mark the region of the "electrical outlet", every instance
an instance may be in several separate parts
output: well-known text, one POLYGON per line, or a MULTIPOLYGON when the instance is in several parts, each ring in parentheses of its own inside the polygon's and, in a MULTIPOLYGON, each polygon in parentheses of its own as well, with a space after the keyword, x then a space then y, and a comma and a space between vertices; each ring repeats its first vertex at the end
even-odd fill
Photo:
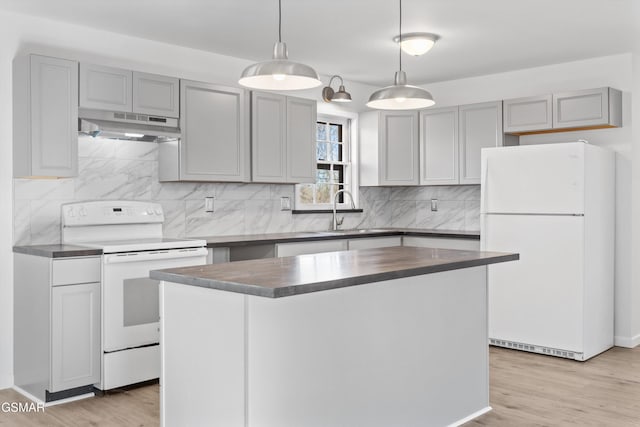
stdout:
POLYGON ((438 199, 431 199, 431 211, 436 212, 438 211, 438 199))
POLYGON ((205 212, 208 213, 213 213, 214 211, 214 197, 212 196, 208 197, 205 197, 205 212))
POLYGON ((281 197, 281 211, 290 211, 291 209, 291 205, 290 198, 288 197, 281 197))

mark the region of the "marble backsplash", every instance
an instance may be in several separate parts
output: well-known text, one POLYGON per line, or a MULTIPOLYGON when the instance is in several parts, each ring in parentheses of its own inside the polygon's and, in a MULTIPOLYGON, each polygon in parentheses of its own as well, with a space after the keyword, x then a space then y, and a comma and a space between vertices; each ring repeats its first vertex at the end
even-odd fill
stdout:
MULTIPOLYGON (((317 231, 330 229, 331 214, 308 214, 292 215, 290 211, 280 211, 280 197, 287 196, 294 200, 294 185, 215 183, 158 183, 158 147, 157 143, 101 140, 82 136, 79 140, 79 177, 53 180, 14 179, 14 244, 20 245, 56 243, 60 241, 60 206, 68 202, 88 200, 149 200, 161 203, 165 213, 164 233, 166 237, 187 237, 297 231, 317 231), (215 213, 204 213, 204 197, 215 196, 215 213)), ((360 203, 364 213, 346 214, 343 228, 397 227, 472 230, 479 230, 479 186, 439 186, 435 187, 360 187, 360 203), (431 212, 431 198, 439 199, 438 212, 431 212)))

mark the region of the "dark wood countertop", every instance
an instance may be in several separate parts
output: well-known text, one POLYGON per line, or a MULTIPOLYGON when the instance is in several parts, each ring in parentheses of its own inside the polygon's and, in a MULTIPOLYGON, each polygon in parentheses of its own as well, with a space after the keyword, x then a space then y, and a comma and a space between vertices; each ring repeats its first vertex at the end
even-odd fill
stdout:
POLYGON ((50 244, 48 245, 13 246, 13 253, 19 253, 50 258, 80 257, 87 256, 98 256, 102 255, 102 249, 90 248, 81 246, 65 244, 50 244))
POLYGON ((390 247, 386 248, 333 252, 281 258, 274 258, 150 271, 150 277, 154 279, 250 295, 276 298, 394 279, 517 260, 520 255, 511 253, 484 252, 408 247, 390 247))
POLYGON ((391 228, 370 228, 359 230, 321 231, 305 232, 295 232, 218 236, 206 236, 197 238, 206 240, 208 248, 217 247, 244 246, 266 244, 286 243, 304 241, 310 241, 327 240, 347 238, 349 239, 358 238, 393 236, 406 236, 429 237, 450 238, 476 240, 481 239, 478 231, 443 230, 423 229, 391 228))

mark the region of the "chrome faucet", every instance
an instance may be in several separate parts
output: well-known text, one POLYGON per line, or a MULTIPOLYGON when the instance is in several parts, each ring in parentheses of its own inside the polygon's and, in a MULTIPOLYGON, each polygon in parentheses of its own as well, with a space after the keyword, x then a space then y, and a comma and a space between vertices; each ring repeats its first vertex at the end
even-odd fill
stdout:
POLYGON ((338 226, 342 225, 344 219, 344 215, 339 221, 336 214, 337 212, 336 206, 337 204, 338 194, 343 193, 350 196, 351 203, 352 209, 355 209, 355 203, 352 194, 348 190, 342 189, 334 193, 333 204, 333 222, 332 231, 338 231, 338 226))

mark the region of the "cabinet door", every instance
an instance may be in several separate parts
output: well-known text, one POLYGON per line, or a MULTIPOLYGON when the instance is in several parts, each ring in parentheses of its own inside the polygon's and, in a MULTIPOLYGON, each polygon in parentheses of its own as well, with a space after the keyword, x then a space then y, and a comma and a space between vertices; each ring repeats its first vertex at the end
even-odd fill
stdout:
POLYGON ((165 76, 143 73, 133 71, 133 111, 137 113, 178 118, 179 116, 179 79, 165 76))
POLYGON ((609 88, 603 88, 569 92, 554 94, 553 99, 554 110, 553 115, 553 124, 554 128, 567 128, 592 126, 608 124, 609 120, 609 88))
POLYGON ((132 112, 132 71, 90 64, 80 63, 80 89, 79 106, 82 108, 88 108, 115 111, 132 112))
POLYGON ((348 246, 347 240, 341 239, 336 240, 315 241, 309 242, 300 242, 276 244, 276 257, 284 257, 327 252, 342 251, 347 250, 348 246))
POLYGON ((379 130, 379 139, 380 185, 419 185, 418 127, 418 111, 384 111, 380 113, 379 130))
POLYGON ((420 111, 420 185, 445 185, 458 184, 458 107, 433 109, 420 111))
POLYGON ((247 181, 248 169, 247 164, 248 156, 247 119, 248 113, 244 90, 198 82, 181 80, 180 96, 182 113, 180 119, 182 138, 180 142, 180 179, 199 181, 247 181))
POLYGON ((442 237, 429 237, 407 236, 403 236, 403 246, 438 248, 462 250, 467 250, 480 251, 480 239, 440 238, 442 237))
POLYGON ((503 110, 504 132, 509 133, 514 133, 543 130, 547 130, 552 128, 552 94, 539 96, 522 98, 507 100, 503 101, 503 110))
MULTIPOLYGON (((28 165, 25 175, 38 176, 72 177, 77 175, 78 159, 77 124, 78 112, 77 106, 78 86, 78 62, 40 56, 31 55, 29 59, 30 63, 30 117, 30 140, 24 141, 30 150, 30 156, 21 148, 17 152, 24 153, 27 157, 23 163, 28 165)), ((22 121, 27 118, 15 118, 22 121)))
POLYGON ((292 183, 315 183, 316 179, 315 175, 316 167, 315 133, 317 116, 317 104, 315 100, 287 97, 287 117, 286 121, 287 157, 287 182, 292 183))
POLYGON ((251 118, 252 122, 252 182, 287 182, 287 143, 286 130, 287 100, 285 96, 270 93, 252 92, 251 118))
POLYGON ((95 283, 83 284, 52 287, 51 334, 51 379, 50 392, 56 392, 82 386, 94 384, 100 381, 101 340, 100 333, 101 324, 100 303, 100 283, 95 283))
POLYGON ((402 246, 402 237, 398 236, 390 236, 386 237, 382 237, 364 238, 352 239, 348 240, 348 250, 370 249, 377 248, 391 247, 402 246))
POLYGON ((459 164, 460 184, 480 184, 481 158, 481 148, 503 146, 502 101, 459 106, 459 164))

